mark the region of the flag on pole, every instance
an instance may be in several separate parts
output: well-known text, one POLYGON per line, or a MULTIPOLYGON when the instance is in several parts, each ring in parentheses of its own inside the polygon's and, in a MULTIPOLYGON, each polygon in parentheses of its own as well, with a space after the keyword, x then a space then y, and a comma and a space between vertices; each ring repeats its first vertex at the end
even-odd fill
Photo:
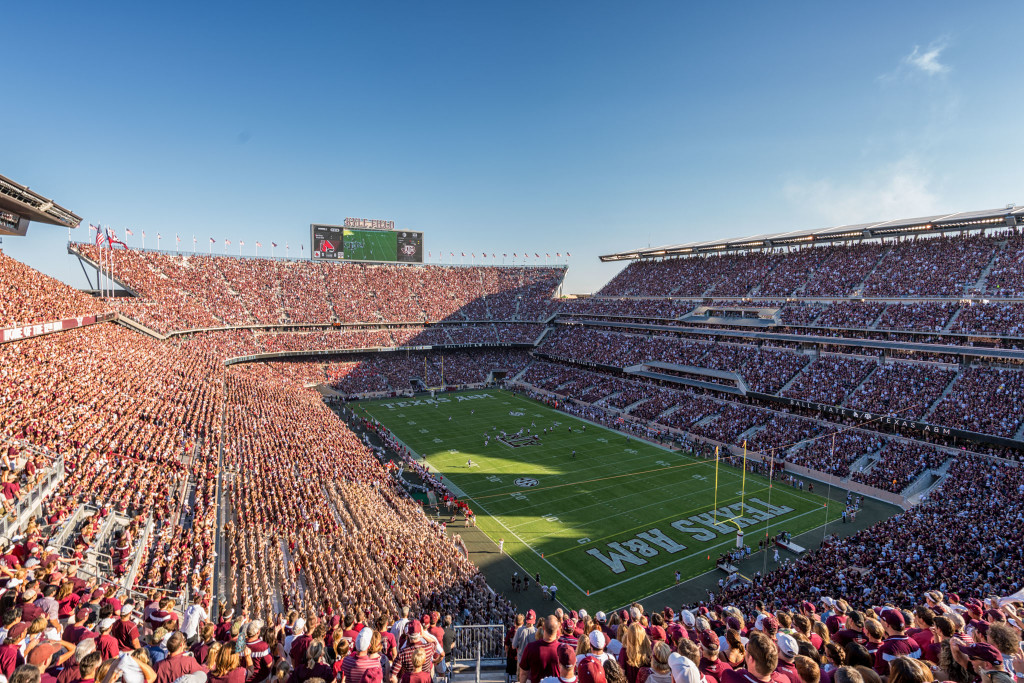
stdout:
POLYGON ((228 247, 229 246, 231 245, 231 241, 227 239, 225 239, 225 243, 228 247))
POLYGON ((210 237, 209 240, 211 244, 214 244, 216 240, 215 239, 215 238, 210 237))
POLYGON ((95 240, 96 246, 101 249, 105 240, 103 232, 97 226, 97 232, 95 240))
POLYGON ((239 242, 240 246, 244 246, 244 241, 239 240, 241 241, 239 242))
POLYGON ((133 233, 131 229, 127 228, 126 227, 125 231, 128 236, 133 236, 133 233))
POLYGON ((256 247, 258 248, 262 247, 262 245, 258 240, 255 244, 256 247))
POLYGON ((538 258, 539 260, 539 254, 537 253, 535 253, 535 258, 538 258))
POLYGON ((567 252, 566 254, 567 258, 570 258, 571 257, 571 253, 567 252))
POLYGON ((557 258, 561 258, 561 254, 560 252, 556 252, 556 256, 557 258))
POLYGON ((276 247, 278 246, 276 242, 271 242, 272 246, 272 247, 276 247))
POLYGON ((197 241, 197 239, 195 235, 193 235, 193 243, 195 244, 197 241))

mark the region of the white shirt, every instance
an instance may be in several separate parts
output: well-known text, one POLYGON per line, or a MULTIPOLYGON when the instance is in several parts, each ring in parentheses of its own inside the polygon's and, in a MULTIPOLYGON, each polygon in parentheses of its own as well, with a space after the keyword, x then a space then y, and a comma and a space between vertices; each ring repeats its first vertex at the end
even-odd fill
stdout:
POLYGON ((200 604, 191 604, 185 611, 183 618, 182 631, 186 636, 190 638, 196 635, 199 625, 204 620, 208 620, 209 616, 206 610, 200 604))

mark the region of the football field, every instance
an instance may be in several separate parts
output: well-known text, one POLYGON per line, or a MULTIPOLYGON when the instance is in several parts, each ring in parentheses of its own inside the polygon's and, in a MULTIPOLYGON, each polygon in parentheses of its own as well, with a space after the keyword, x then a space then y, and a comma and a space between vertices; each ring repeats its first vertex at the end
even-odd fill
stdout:
POLYGON ((744 486, 742 469, 722 464, 716 473, 714 460, 697 459, 684 452, 674 452, 567 415, 522 396, 499 390, 484 390, 358 403, 357 411, 378 420, 445 477, 445 483, 462 494, 478 517, 478 526, 494 541, 504 540, 504 550, 532 576, 539 572, 542 584, 556 584, 558 599, 590 609, 612 609, 673 586, 677 570, 683 581, 715 569, 715 559, 736 544, 737 529, 744 529, 746 544, 756 551, 759 538, 785 530, 795 536, 841 517, 842 504, 825 505, 825 498, 779 484, 770 489, 768 478, 747 472, 744 486))

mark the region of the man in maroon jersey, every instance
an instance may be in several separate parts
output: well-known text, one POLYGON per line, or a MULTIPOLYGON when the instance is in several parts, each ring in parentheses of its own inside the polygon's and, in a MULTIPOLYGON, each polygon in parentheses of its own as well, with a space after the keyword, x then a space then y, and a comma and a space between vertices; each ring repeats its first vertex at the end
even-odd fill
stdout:
POLYGON ((538 683, 544 677, 558 675, 558 661, 557 654, 560 625, 556 616, 550 615, 545 620, 542 631, 537 632, 540 637, 527 645, 520 662, 518 673, 519 683, 538 683))
POLYGON ((921 659, 921 651, 916 642, 904 634, 906 623, 901 611, 894 608, 888 608, 882 612, 881 616, 888 636, 879 647, 875 654, 874 670, 881 676, 889 676, 889 663, 898 657, 905 656, 915 659, 921 659))
POLYGON ((708 683, 719 683, 722 679, 724 672, 733 668, 730 664, 720 659, 720 642, 718 637, 712 630, 700 631, 701 657, 698 664, 699 672, 707 679, 708 683))
MULTIPOLYGON (((186 638, 181 632, 175 631, 167 640, 168 657, 157 664, 156 671, 157 675, 155 683, 172 683, 184 675, 201 671, 208 674, 208 668, 195 660, 191 653, 186 653, 186 638)), ((263 679, 254 677, 253 681, 258 681, 263 679)))
POLYGON ((722 676, 721 683, 790 683, 788 678, 784 675, 775 671, 778 661, 778 650, 772 639, 762 631, 755 630, 750 632, 744 659, 746 668, 725 671, 722 676))

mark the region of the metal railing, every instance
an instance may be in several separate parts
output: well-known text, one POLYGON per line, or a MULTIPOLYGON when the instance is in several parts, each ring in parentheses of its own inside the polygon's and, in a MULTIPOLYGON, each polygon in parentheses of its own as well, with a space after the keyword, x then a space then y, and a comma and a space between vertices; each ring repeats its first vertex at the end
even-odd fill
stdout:
MULTIPOLYGON (((0 523, 0 535, 10 538, 18 533, 19 529, 25 524, 34 511, 41 507, 43 500, 51 494, 63 479, 65 472, 63 455, 57 455, 48 468, 42 472, 42 477, 30 491, 14 504, 14 515, 4 515, 0 523)), ((53 453, 45 453, 52 457, 53 453)))
POLYGON ((455 626, 455 642, 450 653, 454 663, 474 663, 478 662, 487 665, 502 664, 506 661, 505 645, 504 641, 506 630, 503 625, 491 624, 489 625, 475 625, 455 626))

